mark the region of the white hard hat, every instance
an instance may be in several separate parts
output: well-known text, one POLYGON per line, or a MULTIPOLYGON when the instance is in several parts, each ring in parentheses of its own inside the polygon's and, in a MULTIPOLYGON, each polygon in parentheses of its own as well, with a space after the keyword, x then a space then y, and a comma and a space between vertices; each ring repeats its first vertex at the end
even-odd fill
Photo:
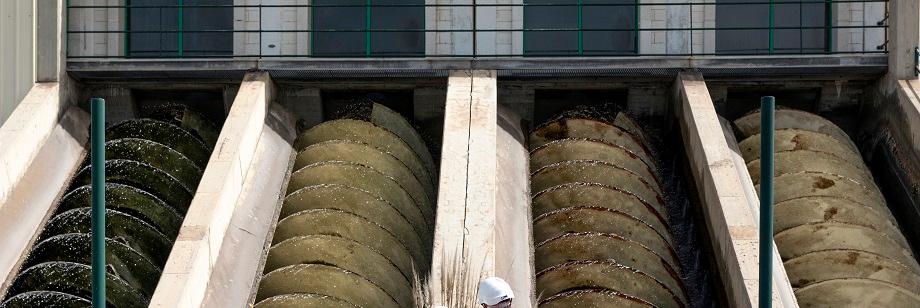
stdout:
POLYGON ((505 300, 514 298, 510 285, 502 279, 497 277, 490 277, 480 282, 478 292, 479 302, 482 304, 491 305, 495 305, 505 300))

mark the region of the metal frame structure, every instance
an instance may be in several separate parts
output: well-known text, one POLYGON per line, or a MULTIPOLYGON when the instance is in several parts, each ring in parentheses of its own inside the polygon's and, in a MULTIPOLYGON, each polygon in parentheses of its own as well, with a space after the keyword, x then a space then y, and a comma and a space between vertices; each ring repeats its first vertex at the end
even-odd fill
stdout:
MULTIPOLYGON (((122 30, 68 30, 66 35, 98 33, 108 34, 116 33, 125 37, 122 55, 72 55, 68 49, 68 58, 77 59, 100 58, 187 58, 183 51, 183 33, 258 33, 261 46, 263 33, 303 33, 307 35, 320 32, 362 32, 367 36, 365 44, 370 45, 369 37, 372 33, 393 32, 454 33, 472 33, 471 54, 424 54, 425 57, 490 58, 535 56, 525 53, 500 53, 484 54, 477 51, 477 33, 488 32, 519 32, 524 34, 538 32, 578 32, 578 53, 545 54, 541 52, 540 57, 584 57, 583 33, 594 31, 608 32, 615 31, 645 32, 652 31, 689 31, 692 46, 692 32, 697 31, 736 30, 769 30, 769 47, 767 52, 740 52, 736 53, 714 52, 695 52, 691 47, 688 53, 651 53, 641 51, 638 42, 633 56, 715 56, 774 55, 879 54, 887 53, 887 44, 879 45, 876 50, 865 51, 847 51, 833 50, 833 31, 837 29, 861 29, 864 33, 870 29, 884 29, 886 38, 888 26, 884 20, 875 25, 846 26, 833 24, 833 4, 846 3, 887 3, 891 0, 762 0, 755 2, 737 1, 701 2, 702 0, 678 3, 614 3, 602 4, 584 3, 580 0, 570 3, 529 4, 525 2, 517 4, 484 4, 474 1, 470 4, 374 4, 369 0, 360 5, 348 4, 322 5, 311 4, 301 5, 189 5, 183 0, 177 0, 177 5, 132 5, 130 0, 126 0, 124 5, 72 5, 68 2, 66 9, 68 13, 74 10, 97 9, 123 9, 125 22, 122 30), (263 8, 311 8, 315 7, 362 7, 367 9, 365 26, 358 29, 337 29, 333 30, 313 29, 262 29, 261 21, 258 29, 185 30, 182 16, 185 8, 258 8, 260 22, 263 8), (506 29, 477 27, 477 8, 488 7, 534 7, 538 6, 561 7, 577 6, 579 14, 586 7, 633 6, 637 12, 635 26, 631 28, 583 28, 581 13, 576 28, 556 28, 536 29, 523 27, 506 29), (689 27, 642 27, 639 21, 639 11, 642 7, 663 6, 711 6, 715 5, 769 5, 769 26, 762 27, 693 27, 694 17, 691 12, 689 27), (372 29, 370 10, 374 7, 421 7, 429 8, 471 8, 472 28, 465 29, 372 29), (138 33, 177 33, 178 49, 175 56, 162 55, 147 57, 131 56, 128 51, 130 35, 138 33), (801 26, 802 18, 800 15, 800 25, 795 27, 775 26, 775 5, 803 4, 819 4, 823 1, 825 5, 825 20, 823 26, 801 26), (800 47, 798 53, 776 52, 774 44, 774 33, 778 30, 797 30, 801 32, 810 29, 819 29, 825 32, 825 49, 820 52, 809 52, 800 47), (130 12, 132 8, 178 9, 178 21, 177 30, 134 30, 129 27, 130 12)), ((260 48, 259 54, 197 55, 192 58, 269 58, 274 57, 295 58, 302 57, 311 58, 319 56, 307 54, 264 55, 260 48)), ((392 58, 419 57, 418 54, 401 54, 373 55, 367 45, 364 58, 392 58)), ((619 54, 609 56, 623 56, 619 54)))

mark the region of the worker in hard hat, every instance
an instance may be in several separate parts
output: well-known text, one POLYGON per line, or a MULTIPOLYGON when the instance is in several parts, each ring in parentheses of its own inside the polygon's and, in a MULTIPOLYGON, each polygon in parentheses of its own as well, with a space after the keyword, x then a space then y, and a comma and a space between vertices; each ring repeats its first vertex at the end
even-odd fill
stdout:
POLYGON ((479 285, 478 294, 480 304, 485 308, 504 308, 511 307, 511 305, 514 295, 509 284, 502 279, 497 277, 489 277, 481 282, 479 285))

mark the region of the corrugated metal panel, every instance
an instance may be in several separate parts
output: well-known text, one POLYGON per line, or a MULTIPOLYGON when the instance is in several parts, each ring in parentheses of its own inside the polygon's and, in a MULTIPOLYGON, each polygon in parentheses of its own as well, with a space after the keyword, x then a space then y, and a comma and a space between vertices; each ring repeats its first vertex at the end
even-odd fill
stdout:
POLYGON ((0 41, 3 45, 0 49, 0 123, 4 122, 31 88, 34 80, 33 42, 34 32, 34 2, 21 0, 9 1, 0 1, 0 41))

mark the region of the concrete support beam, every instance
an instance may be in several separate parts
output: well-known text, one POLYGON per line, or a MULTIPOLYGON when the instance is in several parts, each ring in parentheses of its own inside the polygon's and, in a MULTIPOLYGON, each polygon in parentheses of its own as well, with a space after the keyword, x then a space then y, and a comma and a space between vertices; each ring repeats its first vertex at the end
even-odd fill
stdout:
POLYGON ((496 71, 464 71, 451 71, 448 82, 440 178, 439 202, 433 250, 433 262, 430 283, 433 304, 455 307, 475 306, 477 282, 488 276, 500 276, 509 281, 520 299, 514 302, 525 307, 532 306, 528 298, 533 294, 532 255, 530 251, 529 212, 527 156, 523 144, 523 133, 513 115, 503 112, 499 117, 497 102, 496 71))
MULTIPOLYGON (((29 251, 35 238, 39 235, 57 200, 86 153, 85 146, 88 140, 89 114, 77 108, 70 108, 58 122, 56 113, 22 112, 28 110, 35 111, 41 109, 29 102, 28 98, 36 98, 41 95, 30 95, 0 131, 0 172, 9 172, 0 179, 4 197, 0 202, 0 234, 4 234, 0 240, 0 262, 0 299, 3 297, 29 251), (11 173, 19 174, 15 177, 8 177, 11 173)), ((32 89, 40 92, 48 89, 32 89)))
POLYGON ((889 11, 891 15, 888 49, 889 53, 889 75, 896 79, 917 79, 915 57, 915 50, 920 44, 920 2, 913 0, 891 0, 889 3, 889 11))
POLYGON ((239 199, 248 192, 244 190, 250 170, 257 166, 256 153, 266 120, 269 103, 272 99, 273 83, 266 72, 253 72, 246 75, 223 127, 217 143, 205 170, 166 265, 157 288, 151 299, 150 307, 199 307, 206 296, 210 278, 215 271, 219 253, 225 244, 233 244, 225 241, 232 228, 234 209, 239 199))
POLYGON ((295 120, 287 110, 278 104, 272 103, 257 146, 251 168, 244 181, 243 190, 233 209, 233 215, 224 242, 232 244, 221 247, 211 275, 207 283, 206 295, 201 307, 242 307, 247 306, 261 275, 264 247, 275 224, 283 195, 283 188, 290 170, 291 157, 294 153, 292 145, 295 137, 295 120))
POLYGON ((494 242, 493 233, 495 222, 495 175, 497 120, 497 93, 495 71, 463 71, 451 71, 448 80, 439 187, 437 218, 433 248, 431 282, 432 299, 436 305, 448 305, 455 302, 474 306, 464 298, 451 298, 464 291, 475 296, 475 290, 446 290, 448 281, 462 279, 459 288, 470 287, 474 288, 479 279, 494 272, 495 253, 492 246, 494 242))
POLYGON ((58 124, 58 120, 67 106, 61 104, 59 97, 60 88, 58 82, 36 83, 0 128, 0 176, 0 204, 5 204, 13 190, 15 184, 25 176, 27 170, 38 154, 41 148, 58 124))
MULTIPOLYGON (((705 83, 699 73, 680 73, 675 85, 681 130, 692 172, 702 203, 703 209, 720 275, 725 286, 730 307, 756 307, 758 299, 758 212, 759 202, 756 195, 751 196, 753 186, 736 149, 732 149, 728 143, 736 143, 730 133, 724 132, 705 83)), ((778 253, 774 253, 774 307, 797 307, 793 294, 778 253)))

